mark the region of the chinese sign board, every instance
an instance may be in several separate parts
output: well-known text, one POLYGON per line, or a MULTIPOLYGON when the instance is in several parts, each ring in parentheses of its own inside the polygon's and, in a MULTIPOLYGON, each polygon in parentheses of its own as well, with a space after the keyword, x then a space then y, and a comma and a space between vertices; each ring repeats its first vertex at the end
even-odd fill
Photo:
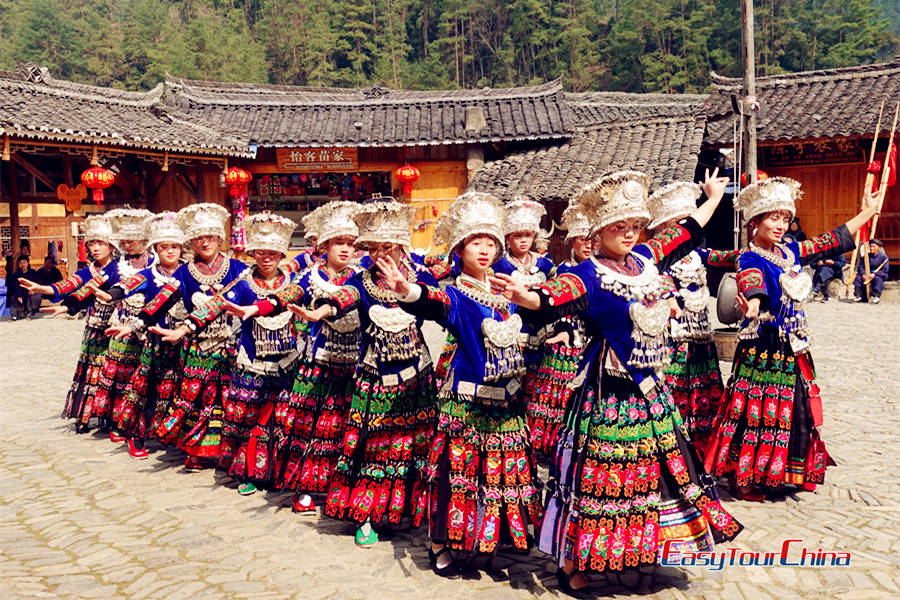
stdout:
POLYGON ((358 150, 354 148, 278 148, 276 152, 276 158, 279 171, 302 172, 341 172, 354 171, 358 169, 358 150))
POLYGON ((765 146, 760 148, 764 155, 764 165, 769 166, 788 166, 811 165, 834 163, 856 162, 865 161, 863 150, 860 144, 855 140, 843 138, 837 138, 805 143, 795 143, 773 146, 765 146))

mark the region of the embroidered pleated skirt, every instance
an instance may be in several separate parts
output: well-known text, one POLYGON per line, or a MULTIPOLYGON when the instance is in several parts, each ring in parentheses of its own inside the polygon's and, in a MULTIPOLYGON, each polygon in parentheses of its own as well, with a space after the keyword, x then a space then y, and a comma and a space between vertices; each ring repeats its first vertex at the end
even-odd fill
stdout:
POLYGON ((369 520, 374 524, 395 526, 408 517, 413 527, 420 525, 425 515, 425 492, 424 471, 436 420, 434 373, 430 365, 420 370, 410 378, 395 385, 386 385, 382 377, 361 364, 357 369, 350 406, 344 427, 343 439, 326 500, 325 514, 330 517, 350 520, 359 523, 369 520))
POLYGON ((684 427, 699 454, 704 457, 713 422, 720 409, 724 393, 719 367, 719 360, 714 341, 710 339, 676 341, 671 344, 670 364, 665 369, 666 381, 683 420, 684 427))
POLYGON ((795 355, 788 343, 779 338, 777 328, 761 326, 758 338, 740 342, 736 351, 732 375, 706 451, 705 461, 708 470, 717 475, 733 474, 738 486, 754 485, 773 489, 785 484, 823 483, 826 467, 834 464, 826 451, 815 423, 821 415, 821 400, 815 379, 813 363, 808 353, 795 355))
POLYGON ((153 437, 157 428, 173 408, 172 404, 181 378, 181 367, 179 346, 161 340, 156 334, 150 334, 143 345, 139 363, 132 376, 121 401, 114 408, 114 421, 118 429, 126 436, 132 438, 143 439, 149 435, 153 437))
POLYGON ((540 524, 542 509, 536 466, 526 423, 521 392, 506 402, 491 405, 480 399, 456 394, 441 399, 437 433, 432 444, 429 459, 429 515, 430 535, 433 541, 460 550, 493 553, 500 543, 507 543, 521 550, 528 549, 533 539, 529 525, 537 529, 540 524))
POLYGON ((572 559, 579 571, 619 571, 636 566, 656 564, 666 540, 681 540, 672 544, 672 550, 709 551, 715 543, 733 539, 742 526, 722 508, 710 479, 705 476, 697 454, 683 433, 681 420, 673 399, 664 385, 644 395, 629 375, 605 373, 597 387, 596 375, 574 393, 567 417, 567 425, 560 434, 547 495, 547 511, 540 541, 540 549, 557 556, 558 560, 572 559))

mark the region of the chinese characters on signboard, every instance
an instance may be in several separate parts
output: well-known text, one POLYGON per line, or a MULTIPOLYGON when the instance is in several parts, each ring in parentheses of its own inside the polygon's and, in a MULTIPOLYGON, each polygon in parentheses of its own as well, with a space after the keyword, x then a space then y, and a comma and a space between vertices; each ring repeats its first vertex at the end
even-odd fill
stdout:
POLYGON ((356 148, 278 148, 276 152, 276 158, 279 171, 309 172, 341 172, 354 171, 358 169, 358 152, 356 148))
POLYGON ((788 166, 811 165, 850 162, 859 162, 864 160, 862 148, 856 140, 840 138, 803 143, 794 143, 761 147, 765 166, 788 166))

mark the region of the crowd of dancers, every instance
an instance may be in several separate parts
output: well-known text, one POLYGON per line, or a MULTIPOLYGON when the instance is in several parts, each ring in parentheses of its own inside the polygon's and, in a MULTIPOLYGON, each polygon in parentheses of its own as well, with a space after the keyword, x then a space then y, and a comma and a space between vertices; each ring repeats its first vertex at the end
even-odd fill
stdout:
POLYGON ((410 252, 413 208, 392 200, 328 203, 302 219, 311 250, 288 257, 295 222, 264 212, 245 219, 249 265, 221 252, 229 211, 215 204, 193 204, 173 214, 126 208, 87 218, 83 228, 92 263, 57 285, 22 284, 59 302, 48 313, 87 313, 81 351, 63 413, 80 433, 99 427, 137 459, 147 458, 146 439, 184 450, 187 471, 218 467, 237 482, 240 495, 263 489, 293 492, 292 509, 352 521, 357 546, 371 547, 385 528, 428 526, 431 568, 440 576, 457 577, 470 557, 536 545, 557 561, 559 588, 572 595, 589 594, 587 574, 655 564, 667 539, 681 550, 705 551, 736 536, 742 528, 717 499, 716 484, 727 482, 739 498, 759 501, 786 485, 813 491, 831 463, 820 434, 822 412, 802 303, 813 284, 801 267, 853 249, 853 235, 875 211, 868 208, 839 228, 802 242, 779 243, 795 213, 800 185, 776 176, 747 187, 734 199, 744 218, 749 246, 732 252, 702 248, 702 230, 724 194, 726 180, 709 173, 703 183, 674 182, 649 195, 650 178, 639 171, 621 171, 599 178, 574 195, 562 217, 571 258, 558 266, 532 250, 545 208, 523 197, 505 204, 487 193, 466 192, 438 220, 434 236, 449 252, 435 259, 410 252), (708 318, 707 269, 736 270, 744 319, 730 382, 723 384, 708 318), (437 322, 448 335, 434 365, 422 332, 423 321, 437 322), (538 460, 549 462, 549 480, 539 481, 538 460))

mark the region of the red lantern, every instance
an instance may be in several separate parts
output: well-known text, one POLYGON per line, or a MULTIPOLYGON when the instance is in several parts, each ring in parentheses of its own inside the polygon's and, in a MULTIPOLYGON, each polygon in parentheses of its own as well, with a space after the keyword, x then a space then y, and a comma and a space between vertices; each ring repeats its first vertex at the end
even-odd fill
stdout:
MULTIPOLYGON (((757 170, 757 182, 763 181, 769 177, 765 171, 761 170, 757 170)), ((745 172, 741 174, 740 182, 742 187, 746 187, 748 184, 748 174, 745 172)))
POLYGON ((229 188, 231 196, 238 196, 251 180, 253 176, 247 171, 238 167, 230 167, 225 174, 225 183, 229 188))
POLYGON ((82 173, 81 178, 82 183, 87 187, 93 190, 93 199, 97 206, 101 206, 104 199, 104 195, 103 190, 111 186, 115 180, 115 174, 111 171, 98 166, 94 166, 82 173))
POLYGON ((417 181, 420 175, 419 169, 411 165, 407 164, 398 168, 395 173, 397 179, 402 185, 402 195, 409 199, 412 189, 412 184, 417 181))

